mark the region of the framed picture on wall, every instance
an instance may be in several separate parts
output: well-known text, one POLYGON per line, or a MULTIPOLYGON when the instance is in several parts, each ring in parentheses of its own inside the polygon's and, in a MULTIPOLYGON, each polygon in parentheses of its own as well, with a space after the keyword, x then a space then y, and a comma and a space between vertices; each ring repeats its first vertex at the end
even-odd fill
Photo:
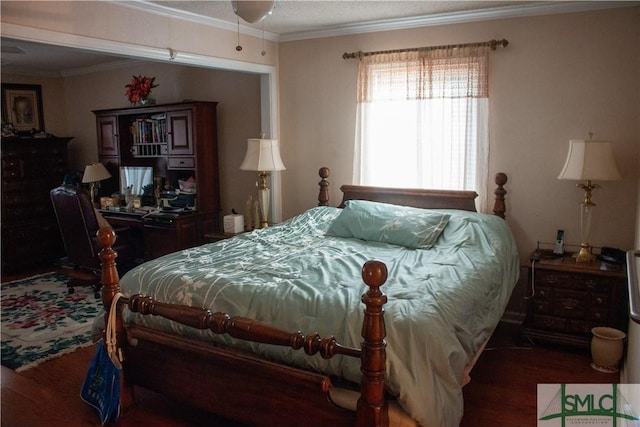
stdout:
POLYGON ((40 131, 44 131, 44 126, 43 111, 41 89, 41 85, 19 84, 1 84, 2 98, 2 121, 5 123, 11 123, 14 129, 19 133, 25 133, 29 132, 33 129, 40 131))

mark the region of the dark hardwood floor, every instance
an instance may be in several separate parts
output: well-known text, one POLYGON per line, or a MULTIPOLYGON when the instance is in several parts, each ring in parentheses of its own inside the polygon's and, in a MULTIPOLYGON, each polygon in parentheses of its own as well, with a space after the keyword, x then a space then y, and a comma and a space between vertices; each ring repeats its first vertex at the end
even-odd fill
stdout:
MULTIPOLYGON (((550 345, 532 345, 519 337, 519 329, 517 325, 501 323, 471 373, 472 381, 464 389, 465 413, 460 427, 536 426, 536 388, 538 383, 616 383, 620 380, 617 374, 606 374, 593 370, 590 366, 590 357, 588 349, 578 350, 550 345)), ((81 426, 101 426, 95 410, 79 399, 79 390, 96 347, 90 346, 20 373, 1 367, 1 425, 9 427, 58 426, 70 427, 81 426)), ((136 388, 138 406, 120 418, 119 426, 193 427, 208 426, 230 427, 238 424, 207 415, 196 409, 174 403, 155 393, 136 388)), ((22 277, 2 275, 2 282, 22 277)), ((51 270, 33 271, 26 276, 51 270)))

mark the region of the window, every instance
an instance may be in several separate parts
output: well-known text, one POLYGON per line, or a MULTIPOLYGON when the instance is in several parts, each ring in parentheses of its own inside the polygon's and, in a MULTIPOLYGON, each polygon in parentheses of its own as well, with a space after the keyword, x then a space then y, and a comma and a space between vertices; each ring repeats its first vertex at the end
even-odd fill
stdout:
POLYGON ((358 83, 358 111, 354 163, 354 183, 365 185, 463 190, 474 190, 481 194, 478 210, 485 210, 483 199, 485 193, 488 157, 488 101, 487 78, 488 47, 471 47, 374 55, 361 59, 358 83))

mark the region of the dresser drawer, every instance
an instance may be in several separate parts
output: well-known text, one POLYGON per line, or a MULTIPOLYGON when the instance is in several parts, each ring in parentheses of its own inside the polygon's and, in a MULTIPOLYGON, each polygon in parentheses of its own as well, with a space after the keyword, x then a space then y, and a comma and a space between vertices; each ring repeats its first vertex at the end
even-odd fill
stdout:
POLYGON ((610 298, 609 294, 597 294, 591 293, 587 296, 589 296, 589 304, 592 309, 606 308, 610 307, 611 301, 610 303, 610 298))
POLYGON ((567 319, 559 317, 544 315, 537 315, 532 319, 531 324, 534 328, 551 331, 558 331, 562 332, 566 331, 567 319))
POLYGON ((612 287, 615 283, 615 279, 608 277, 589 276, 577 274, 574 277, 574 286, 583 289, 588 290, 592 292, 605 293, 609 293, 612 287))
POLYGON ((195 157, 169 157, 168 162, 168 169, 195 169, 195 157))
POLYGON ((536 286, 545 285, 549 286, 553 286, 572 287, 572 274, 570 273, 548 270, 536 270, 535 280, 536 286))
POLYGON ((557 316, 576 318, 583 318, 584 316, 586 305, 586 297, 584 293, 561 289, 557 289, 554 294, 553 309, 553 314, 557 316))
POLYGON ((536 286, 532 306, 533 310, 538 314, 552 314, 553 289, 549 287, 543 286, 536 286))
POLYGON ((565 331, 572 334, 587 336, 591 336, 591 329, 597 326, 602 326, 602 324, 595 322, 586 320, 578 319, 567 319, 565 331))

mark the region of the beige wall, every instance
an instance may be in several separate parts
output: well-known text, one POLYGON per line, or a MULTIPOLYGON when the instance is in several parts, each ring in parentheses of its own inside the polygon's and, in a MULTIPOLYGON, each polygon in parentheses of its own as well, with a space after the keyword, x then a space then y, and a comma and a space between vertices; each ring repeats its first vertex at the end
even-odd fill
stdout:
POLYGON ((218 126, 219 163, 221 185, 221 200, 224 213, 230 213, 232 208, 241 210, 248 196, 255 191, 256 174, 238 170, 246 148, 246 139, 260 135, 260 75, 140 61, 137 65, 124 68, 64 78, 46 78, 31 76, 2 75, 2 83, 18 83, 41 84, 42 88, 46 132, 59 136, 74 136, 69 145, 69 160, 71 170, 82 171, 87 164, 98 160, 95 117, 92 111, 99 109, 129 107, 124 86, 133 74, 154 75, 159 86, 152 91, 152 96, 159 103, 168 103, 191 99, 218 102, 217 112, 218 126))
MULTIPOLYGON (((240 38, 243 48, 242 52, 236 52, 237 36, 236 31, 227 31, 191 21, 186 21, 155 13, 146 13, 142 10, 127 7, 116 2, 106 1, 11 1, 3 0, 0 4, 2 22, 72 35, 114 42, 121 42, 142 47, 162 49, 167 50, 167 61, 169 54, 168 49, 172 48, 180 54, 199 54, 240 61, 246 61, 259 64, 274 65, 277 59, 277 47, 275 43, 267 40, 264 47, 269 54, 261 56, 263 39, 244 35, 240 38)), ((70 37, 69 43, 77 42, 70 37)))
POLYGON ((614 142, 615 157, 624 180, 605 184, 593 196, 597 204, 591 242, 594 246, 607 245, 628 249, 633 246, 638 192, 638 164, 640 141, 640 7, 592 12, 489 21, 282 43, 279 49, 281 117, 281 137, 287 150, 283 155, 287 170, 283 175, 284 217, 290 216, 314 205, 315 198, 305 195, 316 188, 318 167, 324 165, 332 168, 332 199, 337 203, 339 185, 352 180, 352 149, 355 121, 356 60, 345 61, 341 57, 343 52, 377 50, 508 38, 509 46, 491 53, 490 84, 490 174, 501 171, 508 173, 508 221, 515 235, 524 262, 538 240, 552 242, 558 228, 564 229, 567 243, 580 243, 578 205, 584 194, 570 181, 560 181, 556 178, 563 165, 570 139, 585 138, 591 130, 596 137, 614 142))
MULTIPOLYGON (((342 52, 468 42, 507 37, 510 45, 491 54, 490 110, 491 174, 502 170, 508 174, 508 220, 515 235, 524 260, 537 241, 552 241, 558 228, 565 229, 567 243, 579 243, 578 208, 582 195, 572 182, 558 181, 556 177, 563 164, 569 139, 584 138, 591 130, 597 138, 613 140, 616 158, 624 180, 606 184, 593 195, 597 206, 591 242, 595 245, 609 245, 628 249, 633 246, 638 194, 640 91, 640 7, 438 26, 275 44, 267 43, 275 55, 259 56, 261 40, 246 36, 242 55, 235 53, 235 34, 154 14, 147 15, 113 3, 83 2, 16 2, 2 1, 2 22, 53 31, 162 49, 170 47, 182 51, 265 64, 277 64, 279 80, 280 136, 286 170, 282 172, 283 212, 285 218, 316 204, 317 169, 325 164, 333 170, 333 199, 337 204, 339 184, 351 181, 355 112, 356 61, 341 59, 342 52)), ((108 95, 117 101, 124 76, 114 72, 114 82, 108 95)), ((88 141, 91 132, 66 128, 88 141)), ((67 103, 79 104, 65 87, 67 103)), ((229 190, 225 187, 224 192, 249 194, 247 190, 229 190)), ((175 94, 165 93, 167 100, 180 95, 176 88, 175 94)), ((231 189, 235 182, 230 176, 225 184, 231 189)), ((72 91, 74 96, 97 96, 72 91)), ((230 157, 239 158, 243 155, 235 152, 230 157)), ((89 117, 84 109, 77 114, 89 117)))

